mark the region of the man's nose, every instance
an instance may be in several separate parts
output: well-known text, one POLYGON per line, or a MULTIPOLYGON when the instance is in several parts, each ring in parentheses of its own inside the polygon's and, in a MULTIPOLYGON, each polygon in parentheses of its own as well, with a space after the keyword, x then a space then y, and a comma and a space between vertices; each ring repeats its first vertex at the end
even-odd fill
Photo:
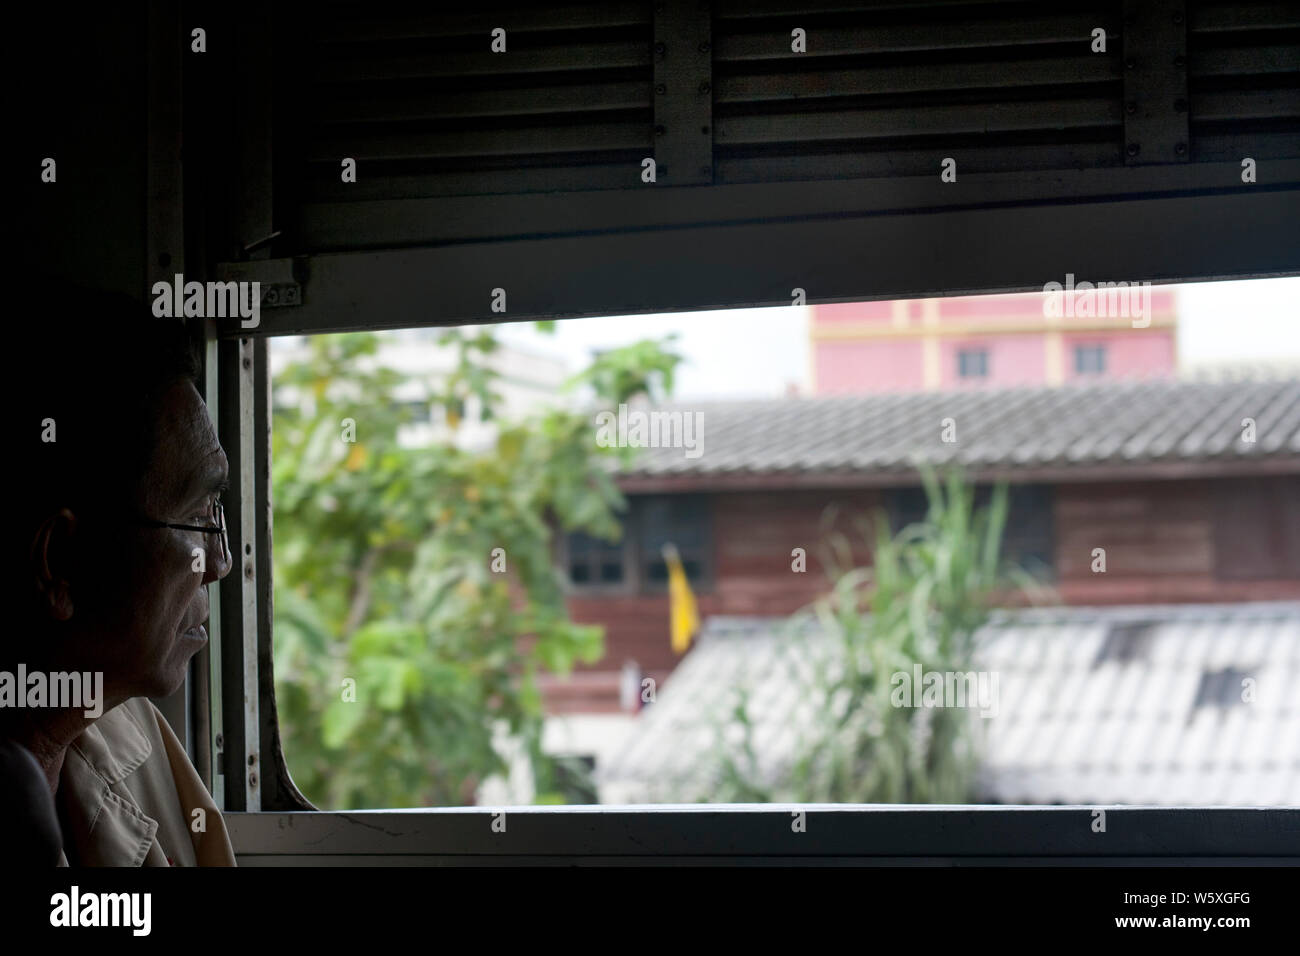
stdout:
POLYGON ((209 535, 207 569, 203 579, 204 584, 212 583, 225 577, 231 570, 233 563, 232 553, 229 545, 228 532, 221 535, 209 535))
POLYGON ((228 543, 221 550, 221 554, 218 560, 218 568, 213 580, 219 580, 225 577, 230 571, 233 565, 232 555, 228 543))

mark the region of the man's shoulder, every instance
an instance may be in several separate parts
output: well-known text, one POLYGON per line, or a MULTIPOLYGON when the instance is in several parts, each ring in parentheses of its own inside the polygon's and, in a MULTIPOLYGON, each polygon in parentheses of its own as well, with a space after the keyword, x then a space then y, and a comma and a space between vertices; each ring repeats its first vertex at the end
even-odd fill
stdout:
POLYGON ((158 840, 167 851, 168 862, 205 865, 235 865, 235 859, 221 814, 178 737, 160 709, 148 697, 132 698, 120 705, 132 721, 140 725, 153 750, 150 758, 130 784, 142 808, 159 822, 158 840))

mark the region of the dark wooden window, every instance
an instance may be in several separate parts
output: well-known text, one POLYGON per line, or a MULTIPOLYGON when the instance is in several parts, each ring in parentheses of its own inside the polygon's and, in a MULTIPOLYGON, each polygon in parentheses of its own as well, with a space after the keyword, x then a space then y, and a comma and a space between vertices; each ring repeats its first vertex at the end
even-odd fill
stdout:
POLYGON ((578 588, 620 585, 630 577, 626 554, 627 550, 623 541, 611 542, 580 532, 574 532, 567 537, 565 562, 569 583, 578 588))
POLYGON ((638 548, 642 589, 647 590, 661 590, 667 587, 667 568, 662 555, 662 547, 669 542, 676 546, 688 579, 694 588, 710 582, 710 567, 711 533, 707 498, 699 495, 642 496, 633 500, 638 524, 638 548))
MULTIPOLYGON (((1002 552, 1004 559, 1048 580, 1055 576, 1054 558, 1055 536, 1054 505, 1054 488, 1049 485, 1011 485, 1009 489, 1008 514, 1003 533, 1002 552)), ((929 507, 924 488, 917 486, 890 490, 885 495, 891 529, 896 533, 909 524, 925 520, 929 507)), ((991 491, 987 485, 976 486, 975 501, 977 507, 987 507, 991 491)))
POLYGON ((695 589, 711 584, 711 524, 708 498, 700 495, 630 496, 627 513, 623 517, 623 539, 613 543, 579 532, 566 535, 560 553, 570 586, 578 590, 661 591, 667 588, 667 569, 661 551, 666 542, 676 546, 689 581, 695 589))
MULTIPOLYGON (((1054 552, 1055 547, 1054 488, 1049 485, 1012 485, 1009 491, 1009 506, 1007 520, 1003 535, 1002 552, 1007 560, 1044 579, 1051 580, 1055 575, 1054 552)), ((982 491, 987 501, 987 489, 977 489, 977 502, 982 491)))
POLYGON ((892 533, 896 534, 908 525, 922 521, 926 518, 928 511, 928 500, 923 487, 908 487, 888 490, 885 494, 886 505, 892 533))

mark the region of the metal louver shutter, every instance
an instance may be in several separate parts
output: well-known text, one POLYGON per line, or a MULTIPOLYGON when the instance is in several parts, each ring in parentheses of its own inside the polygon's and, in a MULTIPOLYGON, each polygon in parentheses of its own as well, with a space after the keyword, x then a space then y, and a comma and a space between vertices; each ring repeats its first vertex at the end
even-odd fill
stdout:
POLYGON ((513 274, 512 316, 608 314, 787 303, 796 286, 818 301, 1032 289, 1071 273, 1170 281, 1187 277, 1291 274, 1295 270, 1294 213, 1300 175, 1297 85, 1300 14, 1295 3, 1215 0, 650 0, 558 6, 490 3, 461 13, 378 0, 278 14, 272 33, 245 31, 248 64, 236 115, 271 119, 240 123, 243 157, 263 155, 259 137, 272 139, 273 170, 256 167, 239 203, 257 210, 258 223, 238 230, 241 255, 264 255, 268 263, 221 262, 219 275, 251 279, 289 297, 266 323, 270 334, 383 322, 392 326, 492 320, 479 289, 497 287, 499 271, 513 274), (1239 163, 1247 155, 1265 161, 1257 180, 1243 178, 1239 163), (339 180, 344 156, 358 161, 356 183, 339 180), (491 52, 491 32, 506 29, 507 53, 491 52), (794 29, 806 30, 807 52, 790 50, 794 29), (652 157, 658 177, 641 179, 644 159, 652 157), (868 248, 872 269, 849 260, 868 248), (953 156, 961 177, 939 175, 953 156), (1092 51, 1096 30, 1105 31, 1105 50, 1092 51), (437 273, 436 290, 411 281, 437 273))
POLYGON ((1229 3, 1200 0, 1189 9, 1189 87, 1192 158, 1196 161, 1291 158, 1300 156, 1300 4, 1290 2, 1229 3))
POLYGON ((720 5, 714 22, 716 163, 720 181, 741 183, 786 180, 932 174, 944 156, 959 155, 963 172, 1108 166, 1123 163, 1121 5, 1117 2, 938 2, 843 4, 806 4, 730 0, 720 5), (807 53, 791 52, 791 30, 798 26, 807 32, 807 53), (1107 53, 1090 52, 1091 30, 1107 30, 1107 53))
POLYGON ((290 141, 276 144, 290 153, 304 184, 298 199, 304 202, 339 202, 504 193, 611 188, 636 184, 638 159, 652 150, 651 15, 646 2, 591 3, 552 8, 531 4, 473 4, 471 13, 447 13, 426 5, 350 4, 316 12, 304 23, 306 32, 291 79, 304 106, 290 141), (359 176, 355 185, 340 182, 341 158, 356 158, 359 176), (491 30, 506 28, 507 53, 491 52, 491 30))

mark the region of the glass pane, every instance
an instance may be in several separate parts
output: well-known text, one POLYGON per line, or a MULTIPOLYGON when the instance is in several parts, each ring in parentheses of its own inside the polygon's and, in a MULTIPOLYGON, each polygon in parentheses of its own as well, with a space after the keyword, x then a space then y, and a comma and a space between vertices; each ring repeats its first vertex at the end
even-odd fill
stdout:
POLYGON ((1296 805, 1300 797, 1277 769, 1292 759, 1290 726, 1262 695, 1290 679, 1278 666, 1300 650, 1300 478, 1292 470, 1300 370, 1230 370, 1224 356, 1300 362, 1292 324, 1298 284, 1234 283, 1228 300, 1209 283, 1154 291, 1149 320, 1045 314, 1038 294, 557 322, 553 339, 523 323, 473 328, 501 345, 452 382, 458 349, 423 339, 391 364, 436 377, 434 395, 472 380, 500 394, 454 433, 429 428, 398 442, 401 396, 348 360, 342 343, 291 355, 273 338, 276 674, 286 758, 302 791, 326 809, 598 800, 602 804, 732 802, 1296 805), (995 478, 1009 481, 1009 516, 997 542, 983 530, 995 478), (652 415, 701 416, 698 445, 675 444, 652 415), (693 593, 670 596, 662 547, 676 545, 693 593), (331 442, 359 401, 369 411, 355 447, 331 442), (674 347, 682 352, 674 398, 653 370, 674 347), (334 691, 343 675, 358 679, 358 709, 341 711, 334 691), (332 382, 314 404, 297 400, 292 382, 332 382), (933 468, 940 492, 932 502, 917 467, 933 468), (594 385, 580 393, 562 387, 583 370, 594 385), (1279 322, 1252 325, 1251 315, 1276 306, 1279 322), (602 433, 591 408, 607 408, 613 425, 602 433), (1262 690, 1258 704, 1241 698, 1251 680, 1262 690), (1214 375, 1182 376, 1181 367, 1210 366, 1214 375), (308 368, 281 378, 290 358, 308 368), (644 379, 650 396, 625 394, 644 379))

